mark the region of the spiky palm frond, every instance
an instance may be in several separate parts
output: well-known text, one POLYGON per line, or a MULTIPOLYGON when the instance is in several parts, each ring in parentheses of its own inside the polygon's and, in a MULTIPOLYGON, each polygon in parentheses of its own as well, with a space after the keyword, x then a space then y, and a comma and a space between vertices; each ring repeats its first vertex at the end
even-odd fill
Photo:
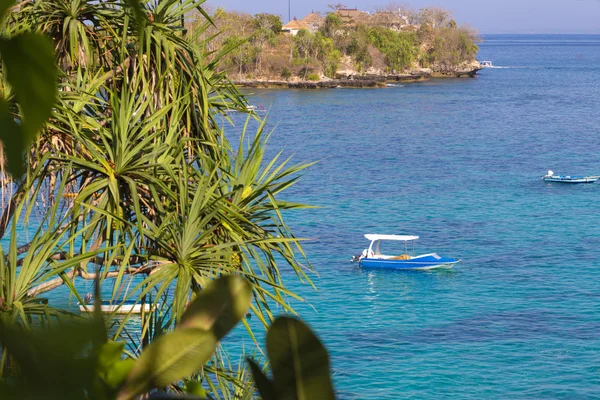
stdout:
MULTIPOLYGON (((28 154, 29 169, 24 181, 12 197, 13 208, 0 232, 12 222, 9 252, 0 269, 6 282, 18 282, 21 304, 29 304, 25 314, 37 312, 35 300, 49 287, 65 283, 76 297, 81 298, 73 280, 94 277, 113 287, 111 300, 117 304, 128 299, 153 303, 160 318, 143 320, 142 342, 176 325, 191 298, 214 278, 224 274, 242 275, 251 283, 254 296, 253 312, 266 327, 273 318, 273 307, 293 312, 289 300, 299 297, 285 287, 286 274, 310 283, 311 266, 306 262, 301 242, 283 220, 285 211, 303 206, 281 200, 280 194, 296 183, 306 164, 291 165, 289 160, 264 158, 268 137, 263 123, 253 135, 244 127, 242 141, 251 136, 249 144, 234 151, 218 121, 226 108, 245 109, 246 100, 223 74, 215 71, 215 63, 207 60, 203 44, 191 42, 179 22, 191 9, 201 7, 201 0, 174 0, 142 2, 148 20, 143 24, 134 24, 131 12, 119 3, 78 0, 33 0, 14 13, 4 29, 43 31, 52 37, 63 73, 59 83, 59 99, 54 115, 28 154), (18 216, 42 209, 51 220, 44 220, 22 259, 32 268, 17 268, 15 228, 21 221, 18 216), (45 206, 33 205, 41 198, 45 206), (131 280, 131 290, 122 290, 131 280)), ((116 337, 122 333, 128 321, 128 317, 117 322, 116 337)), ((248 332, 254 338, 254 332, 245 321, 248 332)))

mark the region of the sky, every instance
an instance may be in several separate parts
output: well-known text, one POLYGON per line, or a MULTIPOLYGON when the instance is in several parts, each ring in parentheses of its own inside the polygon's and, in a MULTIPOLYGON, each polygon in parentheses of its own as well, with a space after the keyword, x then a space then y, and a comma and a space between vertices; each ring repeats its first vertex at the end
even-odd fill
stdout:
MULTIPOLYGON (((451 11, 459 24, 466 24, 476 29, 482 34, 509 33, 555 33, 559 34, 572 33, 600 33, 600 0, 399 0, 395 4, 406 4, 415 9, 431 6, 441 7, 451 11)), ((244 11, 253 14, 265 12, 280 15, 285 24, 288 18, 288 0, 209 0, 208 4, 214 7, 222 7, 228 10, 244 11)), ((291 16, 300 19, 313 10, 324 12, 328 10, 327 4, 341 3, 350 8, 356 8, 366 11, 373 11, 378 6, 387 6, 390 0, 289 0, 291 4, 291 16)))

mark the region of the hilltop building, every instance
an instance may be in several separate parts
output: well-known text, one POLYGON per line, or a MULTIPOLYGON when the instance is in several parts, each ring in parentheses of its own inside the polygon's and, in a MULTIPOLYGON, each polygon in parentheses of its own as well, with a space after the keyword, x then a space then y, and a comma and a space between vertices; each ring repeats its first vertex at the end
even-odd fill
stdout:
MULTIPOLYGON (((382 11, 377 12, 372 15, 368 12, 355 9, 339 9, 334 12, 342 22, 345 28, 353 28, 359 25, 365 25, 371 27, 384 27, 396 32, 416 30, 419 25, 411 25, 408 17, 404 15, 400 12, 382 11)), ((294 36, 302 29, 306 29, 312 33, 317 32, 325 23, 326 19, 318 13, 312 12, 300 20, 295 18, 282 27, 282 31, 290 34, 294 36)))
POLYGON ((379 26, 387 28, 394 31, 399 32, 405 29, 410 26, 409 20, 407 16, 392 12, 377 12, 370 16, 367 23, 370 26, 379 26))
POLYGON ((308 27, 305 23, 294 18, 294 19, 290 21, 282 27, 282 31, 288 33, 293 36, 295 36, 299 31, 303 29, 310 30, 309 25, 308 27))
POLYGON ((355 26, 361 24, 366 24, 369 18, 369 12, 359 10, 355 8, 353 9, 339 9, 334 12, 338 16, 345 26, 355 26))
POLYGON ((300 22, 304 23, 312 33, 316 32, 323 26, 325 22, 325 18, 320 15, 320 14, 313 12, 311 12, 311 13, 304 17, 300 22))

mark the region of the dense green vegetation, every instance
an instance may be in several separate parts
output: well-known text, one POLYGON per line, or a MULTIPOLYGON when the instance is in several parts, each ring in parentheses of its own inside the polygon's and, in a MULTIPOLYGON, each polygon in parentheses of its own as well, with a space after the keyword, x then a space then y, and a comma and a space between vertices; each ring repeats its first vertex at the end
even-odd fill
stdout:
POLYGON ((418 55, 417 43, 415 34, 411 32, 401 33, 395 32, 385 28, 378 27, 376 28, 367 29, 360 33, 366 35, 367 39, 367 43, 371 44, 385 56, 385 62, 388 68, 394 71, 401 71, 409 67, 415 60, 418 55))
MULTIPOLYGON (((286 224, 282 212, 303 206, 280 199, 280 194, 296 182, 307 164, 291 165, 289 160, 265 159, 264 121, 250 114, 260 125, 254 133, 246 126, 238 144, 230 144, 225 133, 228 109, 247 111, 247 102, 216 64, 242 55, 248 42, 229 37, 216 43, 211 39, 198 40, 205 31, 185 30, 185 17, 194 12, 207 18, 199 0, 103 2, 80 0, 35 0, 17 3, 2 1, 0 92, 3 153, 1 177, 2 201, 0 227, 0 399, 25 398, 130 399, 154 389, 227 399, 251 398, 256 391, 245 363, 230 362, 219 342, 236 323, 242 322, 251 338, 257 337, 245 318, 247 309, 266 329, 274 320, 276 343, 266 342, 275 381, 258 385, 264 398, 291 398, 288 389, 301 394, 312 381, 296 346, 309 343, 302 351, 309 359, 313 348, 324 376, 329 377, 326 353, 303 323, 287 318, 275 320, 275 310, 294 314, 288 300, 299 297, 287 289, 279 269, 284 265, 292 275, 310 284, 310 271, 299 240, 286 224), (102 287, 112 304, 121 307, 127 300, 151 308, 140 317, 110 313, 89 319, 80 317, 76 303, 87 304, 85 291, 95 292, 90 306, 98 310, 102 287), (60 309, 43 295, 60 287, 75 307, 60 309), (278 373, 273 359, 288 360, 278 373), (291 387, 286 373, 298 381, 291 387)), ((277 24, 269 15, 256 17, 252 29, 263 34, 264 43, 276 39, 277 24)), ((318 379, 332 397, 330 380, 318 379)), ((263 377, 252 363, 254 377, 263 377)))
POLYGON ((318 30, 311 32, 303 28, 295 35, 280 32, 281 21, 277 16, 262 14, 254 15, 226 11, 220 8, 212 13, 216 27, 208 27, 193 18, 188 21, 189 29, 202 31, 201 37, 207 37, 218 30, 223 32, 218 40, 228 43, 244 43, 236 52, 222 58, 217 68, 227 71, 238 79, 266 78, 271 79, 287 79, 298 78, 306 80, 311 73, 332 78, 341 70, 357 73, 399 73, 420 68, 429 68, 438 72, 449 72, 463 64, 475 60, 478 38, 476 33, 467 27, 459 27, 447 11, 431 8, 414 12, 391 7, 392 11, 381 11, 367 18, 353 20, 347 17, 341 17, 338 10, 327 14, 318 30), (400 28, 398 21, 407 21, 400 28))

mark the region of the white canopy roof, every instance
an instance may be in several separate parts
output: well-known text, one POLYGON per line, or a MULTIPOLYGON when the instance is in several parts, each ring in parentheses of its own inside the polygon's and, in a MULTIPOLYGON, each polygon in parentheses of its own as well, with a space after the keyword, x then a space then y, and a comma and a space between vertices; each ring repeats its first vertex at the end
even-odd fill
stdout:
POLYGON ((370 234, 366 234, 365 237, 366 238, 371 241, 382 240, 404 241, 410 241, 419 239, 419 237, 418 236, 414 236, 392 235, 388 235, 370 234))

